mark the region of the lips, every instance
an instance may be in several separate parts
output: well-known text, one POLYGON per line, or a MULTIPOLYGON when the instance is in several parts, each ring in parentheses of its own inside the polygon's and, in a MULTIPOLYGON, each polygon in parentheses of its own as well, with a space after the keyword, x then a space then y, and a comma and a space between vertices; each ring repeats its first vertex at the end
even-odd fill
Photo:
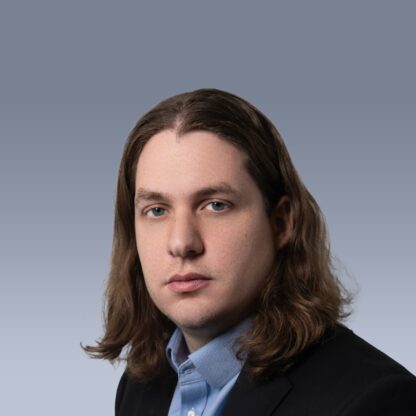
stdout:
POLYGON ((200 274, 194 273, 189 273, 182 275, 178 274, 172 275, 168 281, 167 286, 173 291, 177 293, 187 293, 194 292, 208 285, 211 279, 211 278, 200 274))

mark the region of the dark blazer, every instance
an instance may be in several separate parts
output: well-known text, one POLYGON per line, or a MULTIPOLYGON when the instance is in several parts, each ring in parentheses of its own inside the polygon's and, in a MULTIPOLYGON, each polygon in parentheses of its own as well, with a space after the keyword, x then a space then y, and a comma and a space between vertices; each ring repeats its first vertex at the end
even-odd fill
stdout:
MULTIPOLYGON (((384 416, 416 416, 416 377, 403 367, 356 335, 345 326, 339 325, 334 330, 328 331, 321 341, 301 354, 296 364, 283 375, 279 375, 266 382, 253 383, 243 369, 228 397, 222 413, 223 416, 384 416)), ((167 415, 177 380, 177 374, 172 370, 167 370, 167 374, 150 383, 139 383, 132 380, 125 372, 122 376, 116 393, 116 416, 163 416, 167 415)))

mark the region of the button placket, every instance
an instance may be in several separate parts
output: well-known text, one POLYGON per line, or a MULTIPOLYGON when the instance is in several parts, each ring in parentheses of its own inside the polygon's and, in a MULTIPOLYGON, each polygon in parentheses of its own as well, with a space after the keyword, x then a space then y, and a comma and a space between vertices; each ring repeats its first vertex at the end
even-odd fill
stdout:
POLYGON ((188 410, 187 415, 188 416, 197 416, 197 414, 194 408, 190 408, 192 409, 188 410))
POLYGON ((179 369, 179 386, 181 397, 181 406, 182 410, 181 415, 186 416, 201 416, 205 408, 207 400, 207 383, 201 376, 196 369, 194 365, 188 363, 179 369))

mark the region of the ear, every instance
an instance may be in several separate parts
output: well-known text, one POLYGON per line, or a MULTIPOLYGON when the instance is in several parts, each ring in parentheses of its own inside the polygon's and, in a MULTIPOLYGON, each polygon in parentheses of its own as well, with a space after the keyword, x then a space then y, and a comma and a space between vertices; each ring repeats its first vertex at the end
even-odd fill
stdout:
POLYGON ((294 225, 293 222, 293 214, 290 201, 287 195, 283 195, 280 199, 273 211, 271 216, 272 226, 273 231, 275 236, 276 245, 278 249, 280 249, 287 244, 291 237, 292 237, 294 225))

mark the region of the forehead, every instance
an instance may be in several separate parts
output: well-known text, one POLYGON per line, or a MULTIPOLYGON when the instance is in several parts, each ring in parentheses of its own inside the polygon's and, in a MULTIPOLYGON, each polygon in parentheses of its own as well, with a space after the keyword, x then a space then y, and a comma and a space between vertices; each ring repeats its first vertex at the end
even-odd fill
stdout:
POLYGON ((152 137, 144 147, 138 161, 136 175, 136 189, 143 187, 162 192, 190 193, 202 187, 221 182, 227 183, 233 187, 242 190, 248 186, 255 186, 245 167, 247 156, 243 151, 212 133, 204 131, 191 132, 179 137, 174 130, 165 130, 152 137))

